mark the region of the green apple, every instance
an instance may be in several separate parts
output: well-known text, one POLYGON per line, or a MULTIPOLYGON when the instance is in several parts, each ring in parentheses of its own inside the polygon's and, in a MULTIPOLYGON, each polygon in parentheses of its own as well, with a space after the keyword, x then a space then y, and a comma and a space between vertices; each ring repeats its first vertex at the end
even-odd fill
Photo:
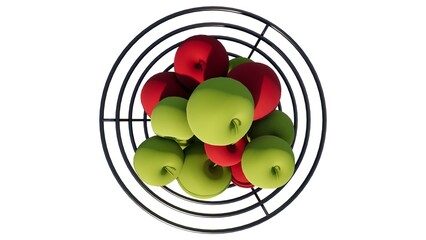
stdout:
POLYGON ((182 169, 177 179, 180 186, 184 192, 193 197, 202 199, 206 199, 214 197, 218 195, 227 189, 231 181, 231 171, 229 167, 220 166, 209 160, 205 152, 203 143, 199 141, 195 141, 186 148, 185 147, 184 153, 185 157, 182 169))
POLYGON ((188 124, 186 110, 188 100, 184 98, 176 96, 171 96, 163 99, 156 105, 152 112, 151 119, 151 124, 153 132, 157 135, 168 138, 175 139, 179 141, 183 141, 188 140, 194 136, 188 124))
POLYGON ((292 178, 295 168, 295 159, 293 151, 290 145, 284 139, 271 135, 265 135, 257 138, 248 143, 242 157, 241 164, 243 172, 248 181, 254 185, 261 188, 277 188, 286 184, 292 178))
POLYGON ((249 58, 243 57, 236 57, 234 58, 230 60, 229 59, 229 64, 228 73, 234 68, 240 64, 243 63, 247 62, 251 62, 253 61, 249 58))
POLYGON ((293 144, 295 135, 294 125, 292 119, 285 113, 279 110, 274 110, 274 111, 262 118, 253 122, 251 127, 248 133, 249 139, 254 139, 260 136, 267 135, 273 135, 281 138, 288 142, 291 146, 293 144))
POLYGON ((223 77, 209 79, 199 84, 194 90, 188 100, 187 107, 187 118, 189 126, 196 137, 205 143, 212 145, 222 146, 236 143, 239 140, 247 133, 253 121, 254 111, 254 103, 253 98, 250 92, 242 83, 231 78, 223 77))
POLYGON ((157 186, 165 186, 177 178, 182 168, 184 160, 184 152, 177 142, 171 139, 163 138, 159 136, 153 136, 143 141, 138 147, 135 152, 133 160, 134 169, 139 178, 148 185, 157 186))

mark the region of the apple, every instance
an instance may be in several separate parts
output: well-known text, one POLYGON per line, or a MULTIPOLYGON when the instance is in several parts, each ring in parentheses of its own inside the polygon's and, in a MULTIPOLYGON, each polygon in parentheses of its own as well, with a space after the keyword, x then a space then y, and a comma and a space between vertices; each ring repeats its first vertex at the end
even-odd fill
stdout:
POLYGON ((265 135, 254 139, 248 143, 243 154, 241 162, 243 172, 250 183, 261 188, 277 188, 286 184, 292 178, 295 168, 295 160, 293 151, 290 145, 284 139, 271 135, 265 135))
POLYGON ((231 180, 234 185, 245 188, 250 188, 255 186, 251 183, 249 181, 244 174, 243 170, 242 169, 241 162, 238 163, 230 167, 231 169, 231 173, 232 175, 231 180))
POLYGON ((244 149, 246 145, 247 141, 246 137, 243 137, 238 141, 234 144, 232 144, 224 146, 210 145, 211 144, 204 143, 204 148, 208 158, 213 162, 221 166, 231 166, 236 164, 240 162, 244 149))
POLYGON ((139 178, 148 185, 157 186, 165 186, 177 178, 182 168, 184 159, 184 153, 178 143, 170 139, 163 138, 159 136, 152 136, 152 137, 145 139, 138 147, 135 152, 133 159, 133 163, 135 171, 139 178))
POLYGON ((184 150, 185 159, 180 173, 177 179, 179 185, 185 193, 193 197, 205 199, 211 198, 218 195, 227 189, 231 181, 231 172, 230 168, 217 165, 208 158, 205 152, 203 143, 199 141, 195 141, 184 150))
POLYGON ((236 143, 239 140, 247 133, 253 121, 254 107, 254 103, 253 98, 249 90, 240 82, 230 78, 224 77, 220 77, 207 80, 198 85, 189 98, 187 104, 187 118, 189 126, 196 137, 205 143, 212 145, 217 145, 222 146, 236 143))
POLYGON ((167 97, 161 100, 152 111, 151 122, 152 129, 155 134, 160 136, 177 140, 177 141, 188 140, 194 135, 189 126, 187 119, 186 109, 188 100, 181 97, 171 96, 172 97, 167 97))
POLYGON ((142 105, 146 113, 150 118, 153 109, 157 105, 159 101, 166 97, 171 96, 178 96, 183 98, 188 99, 190 95, 190 92, 181 86, 178 82, 176 76, 175 72, 160 72, 150 77, 143 86, 141 92, 140 97, 142 105))
POLYGON ((213 37, 208 35, 203 35, 201 34, 192 36, 184 40, 178 47, 174 57, 174 71, 176 72, 178 81, 189 90, 191 91, 200 83, 210 78, 217 77, 225 77, 227 73, 229 64, 229 59, 227 51, 220 41, 213 37))
POLYGON ((292 145, 294 141, 295 133, 294 125, 292 119, 285 113, 279 110, 274 110, 269 114, 262 118, 253 122, 251 127, 248 133, 249 139, 254 139, 260 136, 265 135, 274 135, 283 139, 292 145))
POLYGON ((228 73, 234 68, 240 64, 242 63, 249 62, 253 62, 250 58, 242 57, 236 57, 234 58, 230 60, 229 59, 229 64, 228 73))
POLYGON ((255 104, 254 119, 252 120, 257 120, 265 116, 274 110, 278 106, 281 96, 281 86, 280 81, 274 70, 267 65, 262 63, 256 62, 245 62, 247 63, 242 63, 237 66, 230 71, 227 76, 228 77, 235 79, 243 83, 250 91, 252 93, 255 104))

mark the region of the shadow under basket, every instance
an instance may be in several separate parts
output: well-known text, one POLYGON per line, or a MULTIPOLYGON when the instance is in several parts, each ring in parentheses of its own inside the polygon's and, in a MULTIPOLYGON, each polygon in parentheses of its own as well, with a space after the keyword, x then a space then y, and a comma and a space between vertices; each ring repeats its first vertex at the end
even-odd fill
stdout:
POLYGON ((313 175, 318 164, 323 150, 326 132, 326 107, 323 90, 313 65, 299 45, 285 32, 275 24, 255 14, 239 9, 215 6, 207 6, 188 9, 173 13, 151 24, 130 41, 117 58, 108 76, 103 91, 100 108, 100 134, 105 157, 115 179, 131 200, 138 206, 153 217, 165 223, 184 230, 203 233, 228 233, 248 229, 271 219, 290 205, 304 189, 313 175), (186 195, 175 181, 165 187, 153 187, 145 184, 138 178, 132 165, 133 156, 139 144, 146 139, 154 135, 149 118, 143 109, 140 99, 140 92, 147 79, 154 74, 163 71, 173 71, 173 58, 179 44, 188 37, 197 34, 212 35, 224 44, 230 58, 241 56, 269 65, 279 76, 282 88, 282 95, 277 109, 284 112, 292 118, 295 129, 295 138, 292 146, 296 161, 296 168, 293 176, 287 184, 277 189, 243 188, 230 184, 227 190, 218 196, 207 200, 196 199, 186 195))

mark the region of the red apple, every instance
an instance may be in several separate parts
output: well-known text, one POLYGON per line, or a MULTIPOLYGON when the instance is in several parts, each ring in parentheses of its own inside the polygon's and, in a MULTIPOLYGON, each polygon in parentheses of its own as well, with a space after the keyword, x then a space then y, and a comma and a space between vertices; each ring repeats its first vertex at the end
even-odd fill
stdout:
POLYGON ((211 36, 205 35, 195 35, 184 40, 179 46, 175 54, 174 61, 174 71, 177 73, 177 77, 181 84, 191 91, 200 83, 208 79, 216 77, 225 77, 228 71, 229 63, 228 53, 220 41, 211 36))
POLYGON ((206 154, 210 160, 218 165, 223 166, 231 166, 236 164, 240 162, 244 151, 244 149, 247 143, 246 137, 244 137, 238 141, 234 144, 223 146, 212 145, 210 144, 204 143, 204 146, 206 154))
POLYGON ((254 120, 257 120, 265 116, 273 111, 278 106, 281 96, 281 85, 278 77, 272 68, 265 64, 257 62, 245 62, 247 63, 242 63, 237 66, 228 73, 228 77, 232 78, 241 82, 247 87, 252 94, 255 103, 254 116, 254 120))
POLYGON ((242 169, 241 162, 238 163, 230 167, 231 169, 231 173, 232 175, 231 180, 234 185, 245 188, 250 188, 255 186, 251 183, 249 181, 245 176, 243 171, 242 169))
POLYGON ((142 89, 140 96, 142 105, 147 115, 151 117, 152 111, 159 101, 167 97, 172 96, 176 96, 188 99, 191 93, 185 89, 177 82, 176 75, 174 72, 161 72, 152 76, 147 80, 142 89))

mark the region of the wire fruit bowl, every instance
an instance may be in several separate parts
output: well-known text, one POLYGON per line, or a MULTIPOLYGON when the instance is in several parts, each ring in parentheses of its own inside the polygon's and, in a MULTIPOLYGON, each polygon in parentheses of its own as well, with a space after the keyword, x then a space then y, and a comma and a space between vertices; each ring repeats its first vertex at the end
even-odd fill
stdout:
POLYGON ((286 33, 273 23, 255 14, 243 10, 227 7, 210 6, 186 9, 167 16, 151 24, 136 36, 124 49, 115 62, 105 83, 100 106, 100 132, 103 149, 108 164, 117 182, 133 202, 150 215, 163 222, 184 230, 205 233, 225 233, 239 231, 253 227, 266 221, 280 213, 296 199, 308 183, 314 173, 320 159, 324 146, 326 131, 326 108, 324 94, 317 74, 312 64, 300 46, 286 33), (139 100, 139 94, 144 83, 153 74, 163 71, 172 71, 174 54, 180 43, 188 37, 197 34, 210 35, 218 39, 226 48, 230 57, 243 56, 268 65, 275 70, 283 86, 281 99, 277 109, 286 113, 293 119, 295 130, 295 138, 292 146, 296 160, 295 172, 291 180, 285 185, 277 189, 241 188, 231 184, 224 193, 212 199, 204 200, 190 197, 181 191, 180 187, 175 182, 163 187, 154 187, 147 185, 140 180, 131 164, 131 160, 139 144, 144 140, 154 135, 148 115, 144 111, 139 100), (194 19, 203 19, 195 23, 194 19))

